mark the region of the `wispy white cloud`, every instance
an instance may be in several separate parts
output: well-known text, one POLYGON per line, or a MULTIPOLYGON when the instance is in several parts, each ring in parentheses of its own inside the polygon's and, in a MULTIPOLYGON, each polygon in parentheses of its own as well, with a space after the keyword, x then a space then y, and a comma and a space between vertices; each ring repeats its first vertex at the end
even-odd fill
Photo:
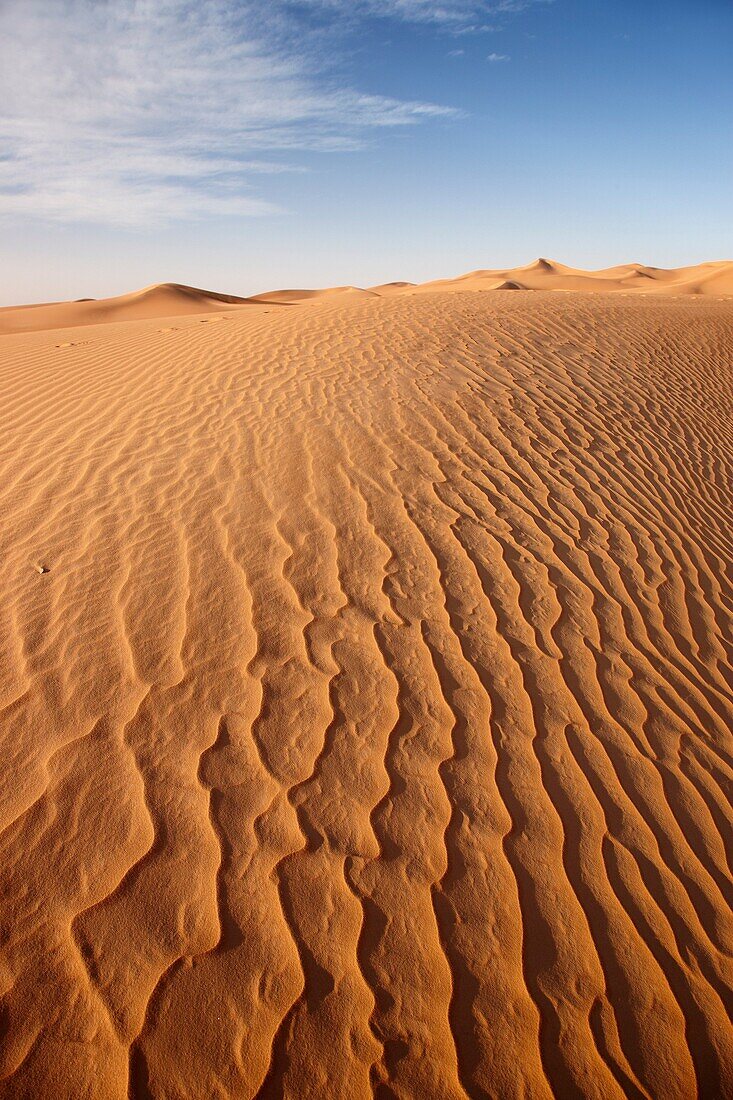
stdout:
POLYGON ((292 0, 303 8, 326 10, 339 15, 352 17, 366 14, 379 17, 399 19, 405 22, 436 24, 447 28, 468 29, 478 31, 493 29, 492 25, 481 22, 487 18, 515 15, 539 4, 550 3, 554 0, 437 0, 357 0, 292 0))
POLYGON ((496 52, 493 52, 487 55, 487 60, 492 63, 502 62, 510 60, 510 55, 500 54, 496 52))
POLYGON ((267 214, 276 208, 256 193, 254 183, 261 174, 303 170, 297 154, 306 151, 332 152, 359 148, 368 132, 456 114, 446 106, 363 94, 342 84, 280 4, 263 5, 252 0, 2 0, 0 12, 0 214, 135 225, 167 219, 223 214, 267 214))
MULTIPOLYGON (((262 215, 277 209, 257 189, 263 173, 303 172, 303 152, 345 152, 363 147, 370 133, 459 114, 444 105, 362 93, 344 83, 338 67, 341 30, 370 17, 427 25, 457 36, 496 29, 509 17, 547 0, 199 0, 0 0, 0 215, 132 225, 221 214, 262 215)), ((488 60, 506 60, 493 53, 488 60)))

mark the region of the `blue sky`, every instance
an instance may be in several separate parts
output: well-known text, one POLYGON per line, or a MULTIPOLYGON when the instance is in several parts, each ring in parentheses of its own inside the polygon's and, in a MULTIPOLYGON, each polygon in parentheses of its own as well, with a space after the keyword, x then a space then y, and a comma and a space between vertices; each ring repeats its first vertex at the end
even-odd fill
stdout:
POLYGON ((514 266, 543 254, 584 268, 637 260, 667 267, 733 256, 733 1, 721 0, 202 0, 2 0, 0 15, 0 303, 118 294, 157 281, 179 281, 242 294, 273 288, 447 277, 478 267, 514 266))

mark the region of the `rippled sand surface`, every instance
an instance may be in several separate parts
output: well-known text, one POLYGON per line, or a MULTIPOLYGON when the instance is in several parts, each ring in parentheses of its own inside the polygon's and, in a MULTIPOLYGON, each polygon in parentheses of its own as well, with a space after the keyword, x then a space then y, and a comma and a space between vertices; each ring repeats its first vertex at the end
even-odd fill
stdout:
POLYGON ((338 294, 298 304, 206 304, 224 312, 122 321, 7 336, 0 342, 0 739, 4 774, 0 804, 2 1095, 14 1098, 294 1098, 466 1098, 715 1098, 733 1095, 731 988, 732 567, 733 563, 732 418, 733 304, 714 298, 452 289, 378 295, 338 294))

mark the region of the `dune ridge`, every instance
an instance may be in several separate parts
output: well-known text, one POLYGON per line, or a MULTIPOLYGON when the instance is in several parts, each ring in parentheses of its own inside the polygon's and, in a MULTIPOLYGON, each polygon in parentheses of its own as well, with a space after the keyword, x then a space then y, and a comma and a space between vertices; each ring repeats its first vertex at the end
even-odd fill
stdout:
POLYGON ((733 261, 712 262, 675 269, 654 268, 635 263, 594 271, 575 269, 551 260, 541 258, 523 267, 500 270, 477 270, 454 279, 435 281, 423 284, 417 289, 424 291, 515 289, 610 293, 616 292, 673 295, 708 295, 733 296, 733 261))
POLYGON ((318 289, 291 289, 271 291, 243 298, 173 283, 156 284, 126 295, 101 300, 87 299, 71 302, 0 308, 0 334, 97 324, 115 321, 223 312, 227 308, 260 305, 292 306, 318 302, 324 298, 387 297, 428 293, 522 290, 570 291, 575 292, 655 294, 670 296, 733 296, 733 261, 712 262, 676 269, 661 269, 634 263, 596 271, 584 271, 541 258, 523 267, 500 270, 477 270, 456 278, 433 281, 418 285, 408 282, 391 282, 365 289, 351 285, 318 289))
POLYGON ((0 334, 27 331, 85 326, 120 321, 195 315, 219 312, 248 305, 251 300, 174 283, 152 284, 136 292, 105 299, 84 299, 75 301, 0 308, 0 334))
MULTIPOLYGON (((558 1098, 699 1100, 733 1095, 731 817, 733 765, 733 504, 731 490, 733 313, 730 302, 686 296, 461 292, 488 277, 478 272, 458 286, 322 296, 297 309, 226 301, 214 317, 180 314, 174 326, 124 310, 107 324, 4 336, 0 371, 0 736, 7 777, 0 796, 1 999, 0 1097, 119 1100, 232 1098, 558 1098)), ((552 265, 528 270, 517 281, 566 277, 552 265)))

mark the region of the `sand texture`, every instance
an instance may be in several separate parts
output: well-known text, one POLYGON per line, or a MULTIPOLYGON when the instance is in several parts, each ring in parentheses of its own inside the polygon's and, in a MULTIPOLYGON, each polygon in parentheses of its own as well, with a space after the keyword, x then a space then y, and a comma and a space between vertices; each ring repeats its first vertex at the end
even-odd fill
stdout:
POLYGON ((606 293, 582 294, 557 264, 497 278, 537 289, 485 294, 492 272, 431 287, 396 286, 244 302, 170 286, 117 300, 118 313, 88 302, 1 312, 7 331, 35 314, 26 331, 0 340, 0 732, 4 777, 0 815, 2 902, 0 1096, 32 1100, 222 1100, 226 1098, 502 1100, 733 1097, 731 874, 733 523, 731 265, 710 265, 670 277, 634 266, 585 277, 606 293))

